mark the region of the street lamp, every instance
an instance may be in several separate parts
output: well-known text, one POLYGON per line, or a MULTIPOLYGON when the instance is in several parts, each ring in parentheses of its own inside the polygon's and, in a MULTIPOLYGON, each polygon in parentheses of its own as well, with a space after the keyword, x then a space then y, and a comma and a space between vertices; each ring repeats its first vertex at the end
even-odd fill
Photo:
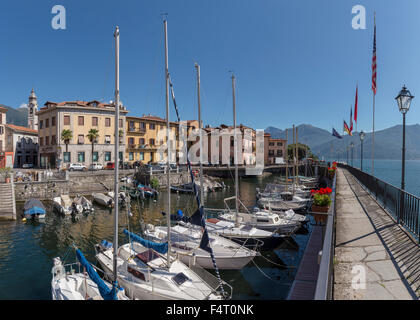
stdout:
POLYGON ((348 152, 349 150, 349 146, 346 146, 346 164, 349 165, 349 157, 348 152))
POLYGON ((359 134, 360 139, 361 143, 361 171, 363 171, 363 142, 365 138, 365 134, 362 129, 362 131, 359 134))
POLYGON ((405 116, 409 109, 411 104, 412 99, 415 97, 411 95, 411 94, 409 90, 408 91, 405 85, 404 85, 398 96, 394 99, 396 99, 398 104, 399 110, 403 115, 403 136, 402 157, 402 170, 401 185, 401 189, 404 190, 405 188, 405 116))
POLYGON ((350 143, 351 151, 351 163, 353 167, 353 155, 354 143, 352 142, 350 143))

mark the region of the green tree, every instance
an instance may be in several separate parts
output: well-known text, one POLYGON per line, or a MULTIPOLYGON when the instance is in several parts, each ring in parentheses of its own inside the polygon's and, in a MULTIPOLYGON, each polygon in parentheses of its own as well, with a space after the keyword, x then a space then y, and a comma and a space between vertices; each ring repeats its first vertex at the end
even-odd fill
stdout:
POLYGON ((66 154, 68 151, 68 145, 70 141, 73 137, 72 131, 68 129, 64 129, 61 134, 61 140, 65 143, 66 147, 66 154))
MULTIPOLYGON (((306 151, 307 153, 307 157, 310 158, 317 159, 318 157, 312 153, 309 147, 310 146, 308 146, 304 144, 298 143, 297 147, 298 149, 298 159, 299 161, 305 158, 306 158, 306 151)), ((295 144, 290 144, 289 146, 288 144, 288 149, 287 151, 289 160, 293 160, 294 156, 294 154, 295 144)))
POLYGON ((93 163, 94 162, 93 158, 94 150, 94 144, 97 143, 97 140, 99 136, 99 131, 96 129, 92 129, 94 128, 90 129, 87 135, 88 138, 91 143, 92 147, 91 159, 92 159, 91 163, 93 163))

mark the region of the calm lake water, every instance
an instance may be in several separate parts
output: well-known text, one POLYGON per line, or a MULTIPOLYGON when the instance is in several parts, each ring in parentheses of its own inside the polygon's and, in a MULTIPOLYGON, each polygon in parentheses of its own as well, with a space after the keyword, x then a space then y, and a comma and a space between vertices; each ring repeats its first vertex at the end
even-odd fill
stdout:
MULTIPOLYGON (((401 160, 375 160, 374 169, 375 170, 374 175, 380 179, 388 183, 397 187, 401 187, 401 172, 402 164, 401 160)), ((406 160, 405 169, 405 177, 406 191, 420 197, 420 160, 406 160)), ((371 174, 372 163, 372 159, 363 159, 363 171, 371 174)), ((360 169, 361 164, 360 159, 354 159, 353 166, 360 169)), ((351 159, 348 164, 352 165, 351 159)))
MULTIPOLYGON (((67 262, 75 262, 74 249, 69 249, 73 243, 79 247, 91 263, 96 263, 94 256, 94 245, 104 239, 113 242, 113 213, 95 206, 95 212, 87 216, 82 216, 79 221, 73 221, 71 217, 60 217, 52 211, 51 204, 45 203, 48 211, 45 221, 40 223, 16 221, 0 221, 0 299, 51 299, 51 277, 52 259, 58 256, 62 258, 68 253, 67 262)), ((233 299, 286 299, 296 273, 296 268, 301 258, 307 242, 311 226, 309 222, 305 229, 295 236, 291 243, 284 243, 274 250, 262 252, 263 257, 258 257, 241 270, 235 271, 221 271, 221 277, 233 287, 233 299)), ((119 214, 119 244, 125 243, 127 238, 121 231, 129 224, 133 232, 140 232, 142 222, 157 224, 162 218, 161 211, 166 210, 167 202, 167 194, 163 191, 156 202, 149 199, 132 202, 132 217, 128 218, 125 209, 119 214)), ((273 181, 274 176, 264 178, 245 178, 240 180, 240 192, 243 203, 247 206, 253 206, 255 202, 255 188, 264 186, 269 182, 273 181)), ((231 187, 221 191, 205 194, 206 207, 223 208, 223 199, 234 194, 233 181, 229 179, 224 182, 231 187)), ((181 208, 189 215, 197 208, 193 195, 183 195, 171 194, 172 213, 181 208)), ((23 204, 17 204, 18 215, 23 212, 23 204)))

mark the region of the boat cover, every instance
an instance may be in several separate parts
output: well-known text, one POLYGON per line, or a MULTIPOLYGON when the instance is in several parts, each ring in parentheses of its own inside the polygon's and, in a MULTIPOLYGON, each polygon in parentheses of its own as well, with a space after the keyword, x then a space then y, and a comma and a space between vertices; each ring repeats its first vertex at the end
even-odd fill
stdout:
POLYGON ((98 286, 99 291, 101 295, 104 300, 118 300, 116 292, 116 286, 114 286, 111 290, 99 276, 95 270, 91 265, 85 258, 81 251, 78 249, 76 249, 76 255, 80 263, 85 267, 88 274, 91 280, 95 282, 98 286))
POLYGON ((139 243, 148 248, 151 248, 158 252, 162 254, 165 254, 168 250, 168 244, 167 242, 163 243, 158 243, 147 240, 125 229, 124 230, 123 232, 127 235, 131 237, 131 239, 139 243))
POLYGON ((24 214, 28 214, 32 215, 39 214, 44 214, 46 213, 44 205, 38 200, 33 198, 27 200, 24 205, 24 214))

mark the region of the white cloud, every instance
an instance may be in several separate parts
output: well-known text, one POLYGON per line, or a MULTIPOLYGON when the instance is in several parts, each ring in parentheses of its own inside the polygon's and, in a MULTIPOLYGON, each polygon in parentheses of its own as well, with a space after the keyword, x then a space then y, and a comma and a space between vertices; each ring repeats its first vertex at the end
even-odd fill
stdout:
POLYGON ((18 109, 23 108, 28 108, 28 105, 26 103, 22 103, 19 107, 18 109))

